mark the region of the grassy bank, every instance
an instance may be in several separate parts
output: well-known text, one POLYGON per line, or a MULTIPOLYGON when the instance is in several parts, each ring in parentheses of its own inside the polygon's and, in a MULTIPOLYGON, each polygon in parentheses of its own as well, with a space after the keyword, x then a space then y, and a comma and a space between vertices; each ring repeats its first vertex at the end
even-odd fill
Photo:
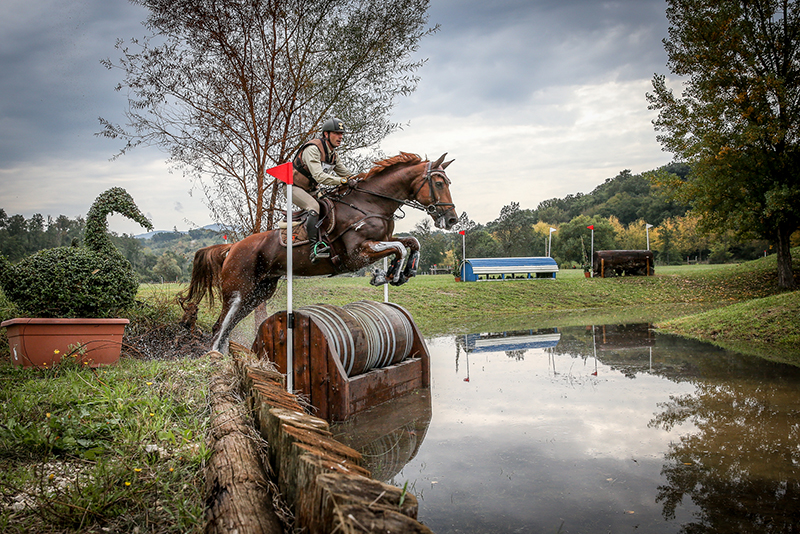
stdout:
MULTIPOLYGON (((127 340, 132 346, 119 365, 96 371, 68 363, 50 370, 16 369, 9 364, 7 343, 0 346, 0 532, 200 532, 203 528, 202 468, 207 454, 204 444, 208 415, 206 396, 210 365, 202 355, 208 338, 187 338, 175 327, 181 312, 171 301, 181 285, 141 286, 139 310, 131 312, 127 340)), ((556 280, 456 283, 451 276, 420 276, 401 287, 389 289, 390 300, 407 308, 425 335, 591 324, 656 322, 662 330, 711 341, 731 349, 800 365, 800 292, 782 292, 777 288, 774 256, 739 265, 658 267, 657 276, 614 279, 585 279, 581 271, 561 271, 556 280)), ((294 307, 323 302, 338 305, 362 299, 383 301, 383 289, 370 286, 367 278, 339 277, 294 280, 294 307)), ((198 325, 209 330, 219 310, 202 305, 198 325)), ((285 282, 268 305, 268 314, 285 308, 285 282)), ((242 322, 241 341, 248 345, 253 340, 253 320, 242 322)), ((0 315, 10 319, 15 310, 0 297, 0 315)), ((795 249, 795 265, 800 265, 800 249, 795 249)))
MULTIPOLYGON (((789 352, 789 359, 800 360, 792 337, 796 304, 789 295, 783 304, 769 298, 785 294, 777 287, 775 256, 736 265, 703 265, 659 267, 655 277, 596 278, 586 279, 580 270, 561 270, 555 280, 515 280, 457 284, 450 275, 418 276, 402 287, 389 287, 389 299, 409 310, 424 335, 433 335, 493 330, 502 324, 502 329, 638 322, 652 322, 667 331, 720 343, 737 350, 766 355, 765 349, 772 345, 773 352, 789 352), (769 335, 749 333, 770 331, 769 335), (786 325, 785 332, 776 325, 786 325), (779 321, 774 316, 786 318, 779 321)), ((317 303, 340 305, 363 299, 383 301, 383 287, 370 287, 367 277, 339 277, 330 278, 300 278, 293 281, 294 308, 317 303)), ((286 283, 282 282, 276 294, 266 306, 269 314, 286 308, 286 283)), ((244 320, 239 329, 239 340, 247 345, 255 336, 253 320, 244 320)), ((181 286, 145 286, 141 290, 142 297, 179 291, 181 286)), ((210 309, 203 304, 199 323, 209 330, 220 308, 210 309)), ((795 263, 800 265, 800 249, 794 249, 795 263)))
POLYGON ((658 326, 664 330, 684 336, 708 341, 727 349, 757 356, 770 360, 796 365, 800 365, 800 291, 786 293, 739 303, 726 307, 663 322, 658 326))

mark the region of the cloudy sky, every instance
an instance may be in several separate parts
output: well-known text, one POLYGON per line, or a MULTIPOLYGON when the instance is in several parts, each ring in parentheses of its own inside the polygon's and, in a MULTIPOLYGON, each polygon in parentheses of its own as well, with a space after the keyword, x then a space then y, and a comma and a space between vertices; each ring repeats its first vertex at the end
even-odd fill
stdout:
MULTIPOLYGON (((589 191, 626 168, 637 174, 667 164, 672 157, 657 144, 645 98, 654 72, 667 73, 662 43, 667 31, 664 0, 431 0, 430 23, 441 23, 441 31, 423 41, 417 56, 427 59, 416 94, 397 101, 393 120, 408 125, 384 140, 380 148, 389 155, 402 151, 437 157, 445 151, 457 161, 448 169, 457 209, 481 224, 496 219, 502 207, 516 201, 523 208, 535 208, 541 200, 589 191)), ((191 184, 178 172, 170 173, 165 163, 166 155, 154 148, 139 148, 111 162, 120 144, 93 135, 100 130, 98 116, 122 123, 128 97, 113 90, 122 73, 104 69, 99 60, 115 56, 115 39, 144 36, 144 10, 123 0, 6 0, 0 31, 0 206, 7 214, 84 216, 95 196, 112 185, 126 188, 157 229, 187 229, 212 223, 198 191, 191 195, 191 184)), ((111 220, 112 231, 140 233, 139 226, 115 215, 111 220)), ((410 230, 423 216, 411 212, 397 230, 410 230)))

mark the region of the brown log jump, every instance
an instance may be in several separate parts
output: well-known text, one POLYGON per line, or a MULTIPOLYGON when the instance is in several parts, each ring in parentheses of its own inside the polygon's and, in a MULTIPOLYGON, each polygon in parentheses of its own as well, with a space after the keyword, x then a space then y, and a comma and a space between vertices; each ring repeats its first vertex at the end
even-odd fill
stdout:
MULTIPOLYGON (((305 394, 316 409, 319 417, 328 421, 345 421, 351 416, 416 389, 430 387, 429 353, 422 337, 408 312, 396 304, 361 301, 341 307, 326 305, 318 305, 301 308, 294 312, 293 344, 294 348, 293 363, 294 389, 305 394)), ((287 373, 287 313, 283 311, 275 314, 262 322, 251 350, 261 358, 274 362, 279 372, 287 373)))
POLYGON ((593 263, 593 268, 594 276, 603 278, 619 276, 654 276, 654 256, 652 251, 646 250, 603 250, 594 252, 593 263))

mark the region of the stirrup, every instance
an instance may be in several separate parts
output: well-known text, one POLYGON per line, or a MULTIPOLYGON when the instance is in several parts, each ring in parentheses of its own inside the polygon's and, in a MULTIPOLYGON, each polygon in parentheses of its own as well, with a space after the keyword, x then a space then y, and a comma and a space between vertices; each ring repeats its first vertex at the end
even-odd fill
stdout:
POLYGON ((312 263, 321 258, 330 258, 330 248, 324 241, 320 241, 312 245, 312 250, 310 256, 312 263))

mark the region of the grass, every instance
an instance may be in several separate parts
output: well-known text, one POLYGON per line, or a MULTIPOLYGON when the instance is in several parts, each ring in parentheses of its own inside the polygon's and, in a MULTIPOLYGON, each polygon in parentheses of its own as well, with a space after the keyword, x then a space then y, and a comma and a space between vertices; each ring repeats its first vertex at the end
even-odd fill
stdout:
POLYGON ((694 315, 670 320, 659 325, 663 329, 687 337, 710 341, 726 349, 758 356, 766 359, 800 366, 800 292, 796 291, 739 303, 725 308, 717 309, 694 315))
MULTIPOLYGON (((202 468, 208 455, 204 442, 208 421, 207 388, 211 367, 206 357, 176 358, 161 344, 122 359, 118 365, 94 371, 70 362, 48 370, 11 368, 6 345, 0 348, 0 532, 202 532, 204 525, 202 468)), ((800 292, 782 292, 777 288, 774 256, 739 265, 658 267, 656 276, 587 280, 579 270, 562 270, 555 280, 456 283, 451 276, 419 276, 403 287, 389 288, 390 300, 408 308, 424 335, 575 325, 654 322, 663 330, 710 341, 728 348, 800 366, 800 292)), ((174 338, 180 312, 172 298, 184 285, 141 285, 138 299, 144 303, 130 313, 129 339, 152 340, 152 332, 162 332, 167 342, 174 338)), ((322 302, 339 305, 363 299, 383 301, 383 289, 370 286, 367 278, 344 277, 295 279, 293 289, 295 307, 322 302)), ((267 315, 286 308, 286 286, 284 282, 266 308, 267 315)), ((219 303, 215 309, 202 305, 197 325, 209 331, 218 313, 219 303)), ((254 321, 245 320, 239 330, 240 341, 247 345, 253 341, 254 321)), ((8 319, 15 310, 0 296, 0 316, 8 319)), ((800 258, 800 249, 794 249, 796 266, 800 258)))
POLYGON ((210 368, 206 358, 176 362, 122 359, 119 364, 94 370, 67 361, 48 371, 0 366, 0 532, 118 532, 138 530, 150 532, 201 532, 204 521, 201 469, 208 454, 204 441, 208 417, 207 385, 210 368))

